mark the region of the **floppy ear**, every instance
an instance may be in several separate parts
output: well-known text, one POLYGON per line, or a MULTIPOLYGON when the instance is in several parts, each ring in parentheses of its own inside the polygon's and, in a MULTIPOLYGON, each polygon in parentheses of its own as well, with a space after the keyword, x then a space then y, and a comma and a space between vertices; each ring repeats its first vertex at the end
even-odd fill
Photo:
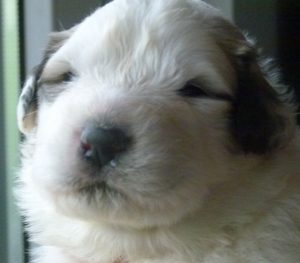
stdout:
POLYGON ((32 129, 35 125, 36 118, 37 104, 37 96, 36 92, 37 92, 35 75, 31 75, 33 76, 28 77, 23 87, 19 100, 17 108, 17 117, 19 130, 24 134, 28 134, 32 129))
POLYGON ((238 144, 245 153, 264 154, 272 151, 287 144, 291 136, 293 129, 293 117, 292 108, 283 96, 281 98, 280 94, 286 93, 286 87, 271 82, 263 72, 259 65, 255 56, 243 53, 237 56, 238 63, 236 64, 237 84, 235 98, 230 115, 231 119, 230 127, 234 138, 238 144))
POLYGON ((230 130, 235 143, 242 152, 249 154, 265 154, 286 145, 292 136, 295 124, 295 117, 291 101, 291 94, 288 96, 286 86, 278 84, 277 77, 278 73, 270 72, 261 66, 262 64, 253 45, 237 28, 230 24, 223 21, 223 25, 218 28, 223 28, 225 31, 218 35, 219 43, 232 63, 236 73, 236 77, 235 98, 229 115, 230 123, 230 130))
POLYGON ((36 126, 36 117, 38 109, 38 99, 37 95, 38 85, 38 81, 40 77, 45 65, 51 56, 62 46, 64 42, 68 39, 75 29, 75 27, 69 30, 51 34, 49 42, 45 52, 44 57, 40 64, 36 67, 31 75, 26 80, 19 98, 17 109, 18 126, 21 132, 26 135, 36 126))

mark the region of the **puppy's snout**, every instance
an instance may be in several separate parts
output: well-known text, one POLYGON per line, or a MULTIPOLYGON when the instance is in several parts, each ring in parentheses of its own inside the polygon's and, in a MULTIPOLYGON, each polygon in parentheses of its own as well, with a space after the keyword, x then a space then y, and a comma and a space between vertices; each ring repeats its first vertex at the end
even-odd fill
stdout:
POLYGON ((105 128, 92 125, 87 125, 83 130, 81 136, 81 153, 84 159, 101 168, 102 167, 114 160, 121 154, 125 152, 129 147, 131 140, 125 131, 119 128, 105 128))

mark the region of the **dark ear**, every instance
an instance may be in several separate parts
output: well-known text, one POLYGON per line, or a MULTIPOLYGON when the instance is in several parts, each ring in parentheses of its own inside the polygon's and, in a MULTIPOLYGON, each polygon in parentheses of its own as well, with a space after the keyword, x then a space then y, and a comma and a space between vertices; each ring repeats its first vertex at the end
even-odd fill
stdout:
POLYGON ((263 73, 255 56, 252 51, 246 51, 251 53, 237 54, 235 63, 237 78, 237 85, 234 100, 230 114, 230 128, 234 139, 242 151, 246 153, 261 154, 265 154, 285 145, 290 137, 293 129, 293 116, 291 107, 282 95, 286 87, 273 83, 268 78, 267 73, 263 73))
POLYGON ((235 98, 229 116, 230 124, 229 128, 236 146, 235 148, 247 154, 266 154, 286 145, 292 136, 295 128, 295 117, 291 101, 292 96, 287 94, 287 88, 283 85, 279 84, 277 78, 278 73, 270 72, 263 67, 253 43, 246 38, 235 26, 224 20, 220 19, 215 25, 214 36, 230 61, 236 73, 236 77, 235 98))
POLYGON ((27 79, 23 87, 19 100, 17 110, 18 124, 19 128, 22 133, 27 134, 36 126, 36 118, 38 107, 38 103, 37 92, 38 86, 37 84, 45 65, 49 59, 63 44, 70 36, 76 28, 72 28, 72 29, 65 31, 51 34, 49 43, 45 52, 44 57, 40 64, 36 67, 31 75, 27 79))

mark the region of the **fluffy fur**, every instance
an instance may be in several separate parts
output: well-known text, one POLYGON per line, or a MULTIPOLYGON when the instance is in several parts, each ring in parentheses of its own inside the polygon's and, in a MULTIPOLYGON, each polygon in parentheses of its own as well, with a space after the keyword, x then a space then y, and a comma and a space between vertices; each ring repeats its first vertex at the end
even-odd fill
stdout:
POLYGON ((20 97, 18 112, 19 128, 25 135, 22 151, 23 160, 17 191, 18 201, 32 242, 38 244, 32 252, 31 263, 249 263, 300 263, 300 214, 299 135, 292 106, 282 96, 283 87, 261 68, 254 46, 234 25, 224 19, 218 11, 199 0, 115 0, 94 13, 73 29, 53 35, 43 61, 29 78, 20 97), (108 125, 125 127, 133 138, 131 148, 112 163, 94 172, 78 154, 82 130, 91 120, 104 127, 108 125))

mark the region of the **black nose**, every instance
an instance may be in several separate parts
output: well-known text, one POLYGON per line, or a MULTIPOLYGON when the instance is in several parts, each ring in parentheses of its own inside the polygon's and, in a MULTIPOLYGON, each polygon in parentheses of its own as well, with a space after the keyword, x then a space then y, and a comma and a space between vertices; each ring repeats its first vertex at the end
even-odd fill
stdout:
POLYGON ((125 131, 119 128, 104 128, 91 125, 87 125, 83 130, 81 136, 81 153, 84 158, 85 159, 100 167, 102 167, 112 161, 116 159, 116 157, 127 150, 131 142, 130 138, 125 131))

